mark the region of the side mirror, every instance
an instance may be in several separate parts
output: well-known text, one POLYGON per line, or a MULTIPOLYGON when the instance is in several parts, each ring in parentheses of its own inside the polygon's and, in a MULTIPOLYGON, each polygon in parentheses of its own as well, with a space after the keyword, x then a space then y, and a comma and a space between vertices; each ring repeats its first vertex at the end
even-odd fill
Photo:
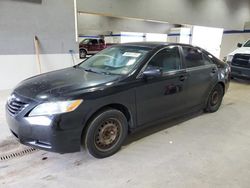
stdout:
POLYGON ((243 46, 243 44, 242 43, 238 43, 237 46, 238 48, 239 46, 239 48, 243 46))
POLYGON ((162 70, 158 69, 160 68, 152 67, 147 67, 145 71, 143 72, 143 76, 146 78, 150 78, 161 77, 162 75, 162 70))

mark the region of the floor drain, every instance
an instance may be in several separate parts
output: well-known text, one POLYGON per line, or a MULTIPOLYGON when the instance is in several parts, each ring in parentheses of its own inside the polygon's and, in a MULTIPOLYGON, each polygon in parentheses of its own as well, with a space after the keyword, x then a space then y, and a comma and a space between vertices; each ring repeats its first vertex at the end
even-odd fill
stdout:
POLYGON ((32 148, 28 148, 20 151, 14 152, 1 156, 0 157, 0 161, 10 160, 11 159, 15 158, 20 157, 33 152, 37 150, 38 149, 32 148))

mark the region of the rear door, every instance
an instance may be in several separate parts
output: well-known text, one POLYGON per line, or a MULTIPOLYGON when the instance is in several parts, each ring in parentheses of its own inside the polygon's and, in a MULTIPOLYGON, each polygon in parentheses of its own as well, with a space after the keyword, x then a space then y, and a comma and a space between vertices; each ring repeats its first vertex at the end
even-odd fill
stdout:
POLYGON ((140 85, 136 88, 137 114, 138 127, 145 124, 150 123, 163 118, 167 118, 171 116, 175 115, 181 112, 185 108, 184 104, 186 92, 186 73, 185 69, 182 69, 182 63, 178 46, 170 46, 164 48, 157 52, 149 62, 146 68, 154 67, 162 69, 163 73, 162 77, 144 79, 143 77, 139 78, 140 85))
POLYGON ((89 43, 89 52, 92 53, 97 53, 99 51, 99 47, 98 40, 96 39, 91 39, 91 41, 89 43))
POLYGON ((186 69, 188 75, 187 86, 188 88, 186 100, 187 107, 191 108, 192 107, 198 106, 204 104, 208 95, 210 91, 217 81, 218 77, 218 68, 210 58, 200 50, 196 48, 189 46, 184 46, 182 47, 183 51, 183 58, 185 63, 186 69))

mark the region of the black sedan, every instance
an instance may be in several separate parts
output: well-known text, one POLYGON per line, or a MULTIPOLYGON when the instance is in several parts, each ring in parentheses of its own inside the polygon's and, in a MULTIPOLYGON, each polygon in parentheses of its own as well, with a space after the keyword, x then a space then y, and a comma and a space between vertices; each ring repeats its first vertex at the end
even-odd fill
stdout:
POLYGON ((144 126, 155 124, 160 120, 167 120, 197 110, 203 110, 207 112, 214 112, 219 109, 224 95, 228 88, 230 71, 229 66, 204 50, 190 45, 169 43, 129 43, 111 47, 102 51, 78 65, 73 67, 36 76, 23 81, 14 90, 8 100, 6 107, 6 115, 10 130, 23 144, 50 151, 61 153, 75 152, 80 150, 81 146, 85 145, 89 153, 98 158, 102 158, 110 156, 118 151, 129 133, 144 126))

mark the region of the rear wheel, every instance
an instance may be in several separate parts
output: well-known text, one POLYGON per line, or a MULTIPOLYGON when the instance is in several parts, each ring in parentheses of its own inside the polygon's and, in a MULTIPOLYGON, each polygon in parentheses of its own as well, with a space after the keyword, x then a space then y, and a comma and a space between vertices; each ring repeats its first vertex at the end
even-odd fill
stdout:
POLYGON ((223 99, 224 93, 223 86, 221 84, 217 84, 212 91, 209 96, 206 108, 205 109, 206 112, 208 112, 212 113, 217 111, 221 105, 223 99))
POLYGON ((103 158, 108 157, 112 155, 118 151, 121 147, 127 135, 128 131, 128 125, 127 120, 123 113, 120 111, 113 109, 109 109, 104 111, 103 111, 94 117, 88 126, 85 137, 85 146, 89 153, 93 156, 97 158, 103 158))

